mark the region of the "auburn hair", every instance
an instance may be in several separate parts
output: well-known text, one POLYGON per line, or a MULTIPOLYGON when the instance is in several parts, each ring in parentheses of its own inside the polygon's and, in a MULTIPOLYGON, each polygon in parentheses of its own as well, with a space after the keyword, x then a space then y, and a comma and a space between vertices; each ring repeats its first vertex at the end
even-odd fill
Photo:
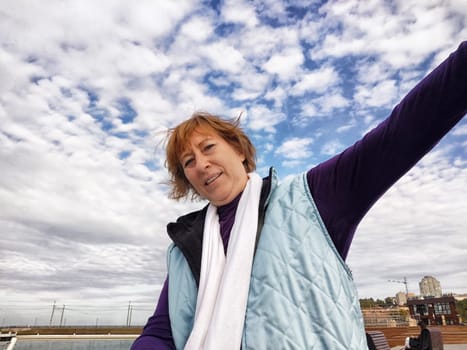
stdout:
POLYGON ((213 131, 231 145, 236 151, 245 156, 243 164, 247 173, 256 170, 256 165, 255 158, 256 154, 256 150, 249 138, 240 127, 240 117, 230 120, 226 120, 216 115, 205 112, 195 112, 192 116, 175 127, 168 130, 166 150, 166 166, 168 170, 170 178, 169 182, 170 190, 169 197, 177 200, 188 197, 191 192, 191 199, 195 199, 200 198, 199 195, 191 185, 185 176, 180 157, 187 148, 189 140, 192 135, 195 131, 213 131))

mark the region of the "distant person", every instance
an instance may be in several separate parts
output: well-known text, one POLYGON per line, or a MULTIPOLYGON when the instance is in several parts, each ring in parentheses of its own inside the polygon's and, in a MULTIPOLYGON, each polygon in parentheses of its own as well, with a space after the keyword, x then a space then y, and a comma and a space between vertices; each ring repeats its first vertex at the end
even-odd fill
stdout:
POLYGON ((430 331, 428 329, 426 320, 421 319, 418 323, 420 327, 420 335, 417 337, 410 337, 406 338, 406 344, 405 349, 426 350, 432 350, 432 343, 430 331))
POLYGON ((163 286, 155 312, 133 344, 131 350, 185 349, 189 350, 308 349, 367 349, 367 343, 357 292, 345 260, 357 226, 372 205, 400 178, 420 160, 467 113, 467 42, 463 42, 453 54, 423 80, 395 107, 390 116, 356 143, 334 157, 279 184, 274 169, 263 180, 255 171, 255 149, 250 140, 239 126, 239 120, 228 121, 207 113, 197 113, 170 131, 167 146, 167 167, 171 177, 171 198, 204 198, 210 203, 204 208, 181 217, 166 226, 173 243, 168 250, 168 276, 163 286))

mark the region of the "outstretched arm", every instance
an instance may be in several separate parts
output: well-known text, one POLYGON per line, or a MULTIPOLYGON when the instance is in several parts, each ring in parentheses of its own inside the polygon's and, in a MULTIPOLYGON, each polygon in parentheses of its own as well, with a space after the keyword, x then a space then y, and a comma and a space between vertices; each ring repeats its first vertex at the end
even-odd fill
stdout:
POLYGON ((467 42, 463 42, 445 61, 426 77, 395 107, 390 116, 356 143, 338 155, 308 171, 308 183, 323 220, 338 250, 344 259, 347 255, 356 228, 363 217, 380 196, 412 167, 429 151, 437 144, 440 140, 467 112, 467 42))

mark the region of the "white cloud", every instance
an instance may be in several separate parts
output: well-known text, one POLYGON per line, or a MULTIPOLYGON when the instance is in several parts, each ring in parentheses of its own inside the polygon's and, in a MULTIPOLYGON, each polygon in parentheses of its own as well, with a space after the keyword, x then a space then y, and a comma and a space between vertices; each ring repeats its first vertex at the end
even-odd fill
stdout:
POLYGON ((269 152, 273 150, 274 149, 274 145, 270 143, 266 143, 264 148, 266 152, 269 152))
POLYGON ((398 92, 395 80, 385 80, 387 81, 382 81, 370 87, 368 86, 358 86, 354 98, 360 105, 367 107, 389 107, 393 105, 395 100, 398 95, 398 92))
POLYGON ((321 153, 328 156, 332 156, 341 152, 345 147, 340 141, 336 140, 332 140, 328 142, 327 142, 323 145, 321 149, 321 153))
POLYGON ((462 40, 459 34, 465 14, 458 8, 451 4, 443 5, 438 2, 432 4, 428 2, 409 1, 389 4, 381 1, 363 2, 351 0, 337 3, 329 2, 320 9, 327 17, 327 21, 323 22, 325 27, 330 29, 322 44, 312 50, 312 59, 321 59, 329 55, 339 57, 350 55, 377 54, 382 60, 396 68, 418 64, 425 57, 434 51, 462 40), (336 29, 337 23, 341 24, 338 31, 336 29))
POLYGON ((180 96, 187 106, 191 106, 192 111, 197 110, 205 110, 209 109, 215 111, 224 110, 224 106, 223 102, 220 98, 216 96, 212 96, 207 93, 205 86, 197 82, 191 81, 185 81, 180 84, 180 88, 182 93, 180 96))
POLYGON ((313 143, 313 138, 300 138, 294 137, 284 141, 276 150, 274 153, 280 155, 290 161, 300 160, 305 158, 309 158, 312 154, 312 152, 309 146, 313 143))
POLYGON ((272 27, 264 25, 260 25, 254 28, 246 28, 238 33, 238 37, 235 38, 236 44, 248 59, 250 61, 256 66, 260 66, 269 60, 272 56, 281 52, 287 48, 299 48, 299 34, 298 29, 293 26, 279 27, 272 27))
POLYGON ((265 106, 261 105, 257 105, 251 108, 250 108, 247 114, 247 118, 248 128, 256 131, 263 130, 269 133, 275 133, 276 131, 275 126, 286 119, 285 115, 279 112, 274 111, 269 109, 265 106))
POLYGON ((330 114, 336 109, 341 109, 345 107, 349 106, 350 102, 349 100, 342 96, 340 92, 335 91, 331 91, 315 100, 319 103, 320 107, 320 113, 325 113, 330 114))
POLYGON ((292 91, 293 95, 302 95, 308 92, 313 92, 322 93, 338 83, 338 75, 333 67, 323 67, 318 70, 314 71, 301 75, 298 82, 293 86, 292 91))
MULTIPOLYGON (((357 67, 358 73, 358 79, 361 83, 370 84, 379 81, 384 81, 392 78, 392 75, 396 72, 384 62, 380 61, 376 61, 374 62, 363 62, 357 67)), ((413 74, 412 70, 409 74, 413 74)))
POLYGON ((192 41, 197 42, 202 42, 206 40, 213 35, 214 30, 213 25, 210 19, 206 17, 207 18, 193 18, 189 21, 183 24, 180 31, 182 35, 186 36, 188 38, 192 41))
POLYGON ((353 119, 351 119, 348 123, 337 128, 336 131, 339 133, 345 132, 355 127, 356 123, 357 122, 353 119))
POLYGON ((297 118, 297 122, 305 127, 312 120, 327 118, 333 118, 336 110, 342 109, 350 105, 350 101, 344 97, 342 95, 339 91, 331 89, 319 97, 314 98, 306 102, 301 105, 301 111, 299 117, 297 118))
POLYGON ((459 127, 455 128, 453 132, 451 133, 454 135, 460 136, 464 136, 467 135, 467 125, 460 125, 459 127))
MULTIPOLYGON (((121 29, 122 35, 127 35, 133 39, 138 40, 151 40, 151 38, 160 38, 170 33, 182 19, 194 9, 194 2, 187 0, 183 0, 175 2, 171 2, 155 3, 149 0, 138 1, 138 4, 131 4, 123 2, 108 2, 114 6, 114 18, 120 19, 121 29)), ((89 9, 85 2, 82 7, 87 18, 89 9)), ((96 11, 96 17, 99 16, 100 11, 96 11)))
POLYGON ((271 74, 277 74, 280 79, 286 80, 290 80, 294 78, 301 68, 304 61, 304 57, 302 52, 300 48, 288 48, 283 51, 279 53, 273 55, 263 66, 264 70, 271 74))
POLYGON ((258 72, 250 67, 242 70, 241 74, 232 76, 231 79, 240 86, 239 90, 249 91, 251 93, 255 93, 257 96, 264 93, 269 86, 271 77, 263 72, 258 72))
POLYGON ((233 0, 229 0, 224 2, 223 6, 221 11, 223 19, 228 22, 240 23, 249 27, 254 27, 258 22, 255 9, 252 5, 244 1, 233 0))
POLYGON ((302 121, 308 119, 313 118, 320 115, 319 111, 319 107, 316 101, 314 99, 313 101, 306 103, 302 104, 301 107, 301 116, 300 120, 302 121))
POLYGON ((258 97, 261 93, 261 91, 245 88, 238 88, 232 93, 232 97, 233 99, 242 101, 243 100, 252 100, 258 97))
POLYGON ((2 78, 0 82, 0 91, 3 96, 14 91, 22 88, 29 83, 30 76, 40 76, 45 74, 42 68, 32 64, 22 61, 19 57, 0 48, 0 74, 2 78), (15 67, 15 69, 11 69, 11 67, 15 67))
MULTIPOLYGON (((170 65, 170 59, 162 52, 139 46, 140 45, 134 45, 127 43, 116 46, 113 50, 106 51, 111 55, 116 55, 113 57, 118 57, 115 63, 118 72, 125 75, 142 76, 150 76, 148 75, 164 72, 170 65)), ((109 58, 109 62, 113 59, 109 58)))
POLYGON ((232 73, 237 73, 241 71, 245 64, 245 61, 241 53, 235 48, 225 42, 220 41, 216 43, 211 44, 203 48, 203 56, 211 61, 213 68, 226 71, 232 73))
POLYGON ((277 107, 281 107, 285 98, 286 98, 287 94, 287 93, 284 88, 283 88, 279 86, 273 89, 268 91, 264 96, 265 99, 274 101, 274 106, 277 107))

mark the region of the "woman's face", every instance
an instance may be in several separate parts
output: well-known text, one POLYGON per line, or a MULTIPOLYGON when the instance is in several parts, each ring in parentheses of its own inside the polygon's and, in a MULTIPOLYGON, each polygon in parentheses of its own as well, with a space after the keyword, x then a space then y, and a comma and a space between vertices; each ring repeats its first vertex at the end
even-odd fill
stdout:
POLYGON ((230 203, 245 188, 248 178, 246 171, 242 163, 245 159, 244 155, 239 153, 228 143, 213 130, 209 129, 196 130, 191 136, 187 143, 187 147, 180 157, 180 161, 187 179, 200 196, 206 199, 215 206, 220 206, 230 203))

